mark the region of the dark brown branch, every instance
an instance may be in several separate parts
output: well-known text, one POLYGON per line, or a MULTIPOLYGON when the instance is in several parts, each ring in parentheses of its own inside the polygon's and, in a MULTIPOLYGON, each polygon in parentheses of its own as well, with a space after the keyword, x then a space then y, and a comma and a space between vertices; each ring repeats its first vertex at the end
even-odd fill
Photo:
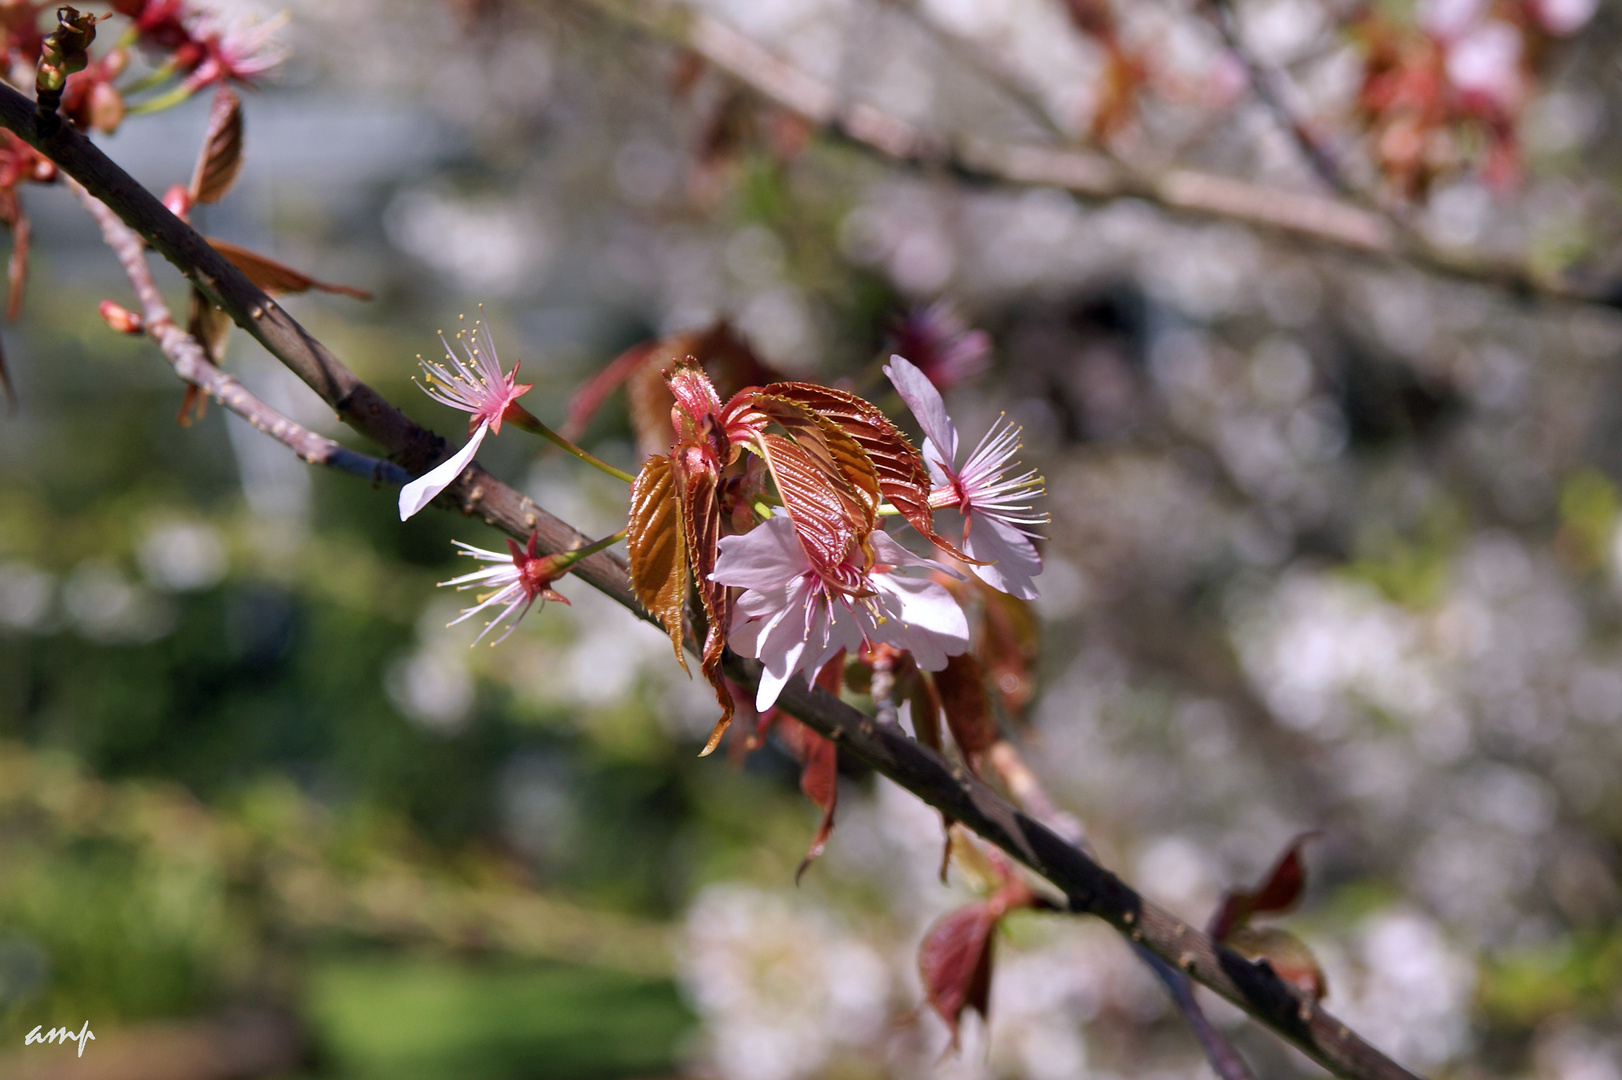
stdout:
POLYGON ((664 40, 689 49, 772 102, 798 114, 827 134, 909 168, 983 184, 1056 187, 1090 203, 1136 198, 1178 214, 1231 221, 1284 237, 1361 256, 1404 263, 1438 276, 1499 289, 1512 295, 1622 307, 1622 292, 1602 282, 1590 287, 1548 276, 1520 263, 1496 261, 1436 247, 1411 231, 1396 227, 1385 214, 1339 199, 1276 189, 1229 177, 1182 168, 1146 175, 1098 153, 1003 142, 966 136, 953 139, 924 132, 869 103, 848 101, 830 86, 790 64, 711 15, 659 0, 578 0, 664 40))
POLYGON ((290 420, 257 398, 235 378, 210 362, 203 348, 193 336, 176 325, 149 269, 142 240, 104 205, 70 177, 67 184, 99 225, 104 239, 114 253, 130 281, 142 308, 144 330, 159 346, 181 379, 195 386, 260 430, 284 444, 309 464, 326 466, 383 484, 400 485, 412 478, 401 466, 353 451, 290 420))
MULTIPOLYGON (((981 782, 913 740, 797 678, 784 689, 778 704, 867 764, 1009 853, 1060 889, 1074 910, 1098 916, 1167 962, 1241 1007, 1333 1072, 1350 1080, 1412 1080, 1416 1078, 1276 976, 1268 965, 1251 963, 1147 900, 1052 831, 1020 812, 981 782)), ((334 407, 346 423, 383 445, 408 469, 426 468, 445 457, 445 442, 407 418, 362 381, 185 224, 69 124, 43 137, 32 126, 32 103, 13 89, 0 85, 0 124, 22 136, 117 214, 334 407)), ((583 535, 474 466, 439 501, 480 516, 518 538, 534 530, 549 552, 582 545, 583 535)), ((623 563, 606 551, 577 563, 576 574, 640 615, 623 563)), ((728 655, 727 674, 751 689, 758 681, 759 664, 728 655)))

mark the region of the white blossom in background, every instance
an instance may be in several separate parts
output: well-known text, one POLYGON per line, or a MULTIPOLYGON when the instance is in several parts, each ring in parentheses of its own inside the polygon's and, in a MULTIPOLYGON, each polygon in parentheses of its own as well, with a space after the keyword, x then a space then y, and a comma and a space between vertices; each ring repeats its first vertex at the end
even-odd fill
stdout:
POLYGON ((833 923, 825 912, 792 902, 780 895, 738 885, 706 888, 689 909, 679 950, 679 980, 690 1002, 704 1019, 704 1065, 726 1080, 793 1080, 815 1074, 843 1048, 858 1047, 876 1038, 890 1021, 888 969, 875 947, 833 923))
POLYGON ((1390 1056, 1420 1070, 1440 1068, 1470 1049, 1469 1011, 1477 975, 1471 959, 1448 941, 1436 922, 1412 910, 1400 909, 1378 913, 1366 921, 1357 932, 1351 954, 1341 964, 1325 965, 1336 1015, 1390 1056))

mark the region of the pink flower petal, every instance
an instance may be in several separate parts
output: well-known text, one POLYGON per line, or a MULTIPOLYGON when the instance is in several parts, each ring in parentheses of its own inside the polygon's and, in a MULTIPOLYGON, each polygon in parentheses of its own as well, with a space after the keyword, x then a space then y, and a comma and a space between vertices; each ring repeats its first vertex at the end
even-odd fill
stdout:
POLYGON ((1034 580, 1042 571, 1041 559, 1030 539, 1015 527, 995 517, 979 514, 974 516, 962 550, 971 557, 987 564, 970 567, 971 571, 994 588, 1024 600, 1035 600, 1039 594, 1034 580))
POLYGON ((923 373, 914 365, 899 355, 893 355, 883 370, 918 421, 925 435, 949 469, 955 461, 957 450, 957 434, 953 423, 947 414, 940 393, 923 373))

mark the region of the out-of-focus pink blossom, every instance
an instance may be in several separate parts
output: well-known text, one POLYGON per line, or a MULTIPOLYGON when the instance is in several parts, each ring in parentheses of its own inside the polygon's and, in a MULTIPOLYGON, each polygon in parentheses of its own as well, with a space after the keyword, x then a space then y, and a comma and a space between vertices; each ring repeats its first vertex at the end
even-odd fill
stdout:
POLYGON ((964 516, 962 551, 983 564, 970 569, 990 586, 1023 599, 1036 599, 1038 592, 1034 580, 1041 572, 1042 562, 1031 540, 1039 537, 1032 528, 1047 523, 1048 515, 1033 508, 1030 501, 1044 494, 1043 481, 1033 469, 1020 473, 1015 457, 1020 448, 1020 428, 1003 420, 995 423, 959 469, 956 464, 958 445, 956 427, 946 412, 941 395, 920 370, 899 355, 883 369, 918 420, 926 436, 923 455, 936 488, 930 504, 938 508, 955 507, 964 516))
POLYGON ((185 28, 200 52, 200 62, 188 74, 184 83, 194 90, 228 79, 247 83, 273 69, 285 60, 291 50, 274 36, 289 19, 285 13, 262 22, 255 19, 229 20, 213 11, 192 11, 184 17, 185 28))
POLYGON ((1446 45, 1446 71, 1449 82, 1463 95, 1476 96, 1509 114, 1519 111, 1527 94, 1526 76, 1522 62, 1524 41, 1519 29, 1505 21, 1492 19, 1479 23, 1446 45))
POLYGON ((1545 32, 1557 36, 1565 36, 1574 33, 1588 23, 1597 10, 1599 0, 1534 0, 1529 6, 1534 17, 1545 32))
POLYGON ((946 589, 930 579, 902 577, 899 570, 946 570, 940 564, 915 556, 882 531, 869 536, 875 562, 865 568, 847 564, 834 582, 814 570, 790 520, 779 514, 742 535, 722 537, 712 581, 744 589, 735 606, 727 641, 735 651, 757 658, 765 665, 756 698, 757 710, 771 709, 786 682, 798 672, 810 679, 840 650, 856 651, 866 644, 887 644, 910 652, 922 670, 941 670, 949 657, 968 648, 968 626, 962 609, 946 589))
POLYGON ((517 409, 516 400, 532 388, 532 384, 516 384, 517 363, 511 373, 503 374, 486 326, 476 321, 471 330, 457 333, 465 356, 458 357, 442 336, 448 364, 420 360, 427 381, 421 386, 434 401, 470 413, 468 442, 457 454, 402 488, 399 505, 402 522, 417 513, 459 476, 471 461, 487 433, 497 433, 509 409, 517 409))
POLYGON ((926 307, 915 308, 889 325, 893 351, 917 366, 936 387, 946 388, 981 374, 988 365, 991 347, 990 337, 984 331, 968 328, 950 301, 940 300, 926 307))
POLYGON ((532 533, 527 545, 521 548, 515 541, 508 539, 508 553, 490 551, 455 541, 462 554, 492 565, 438 584, 455 587, 460 591, 489 588, 489 593, 478 596, 476 605, 466 609, 448 625, 456 625, 485 610, 500 608, 474 640, 475 645, 500 621, 512 615, 510 626, 491 644, 497 644, 506 639, 537 599, 555 601, 568 605, 569 601, 549 586, 568 569, 559 569, 560 556, 538 556, 536 535, 532 533))

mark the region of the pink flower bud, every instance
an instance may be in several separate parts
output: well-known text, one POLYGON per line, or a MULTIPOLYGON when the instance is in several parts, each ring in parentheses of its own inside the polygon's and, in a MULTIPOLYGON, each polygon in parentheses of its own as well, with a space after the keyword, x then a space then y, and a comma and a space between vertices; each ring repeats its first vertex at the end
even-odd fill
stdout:
POLYGON ((89 120, 93 128, 106 134, 111 134, 117 129, 125 115, 126 107, 121 94, 108 82, 97 82, 89 94, 89 120))
POLYGON ((105 300, 100 303, 98 310, 104 321, 115 331, 126 334, 141 334, 144 328, 144 320, 140 314, 133 312, 110 300, 105 300))
POLYGON ((176 184, 172 186, 166 191, 163 201, 165 206, 173 213, 184 221, 189 221, 189 215, 193 202, 189 192, 185 186, 176 184))

